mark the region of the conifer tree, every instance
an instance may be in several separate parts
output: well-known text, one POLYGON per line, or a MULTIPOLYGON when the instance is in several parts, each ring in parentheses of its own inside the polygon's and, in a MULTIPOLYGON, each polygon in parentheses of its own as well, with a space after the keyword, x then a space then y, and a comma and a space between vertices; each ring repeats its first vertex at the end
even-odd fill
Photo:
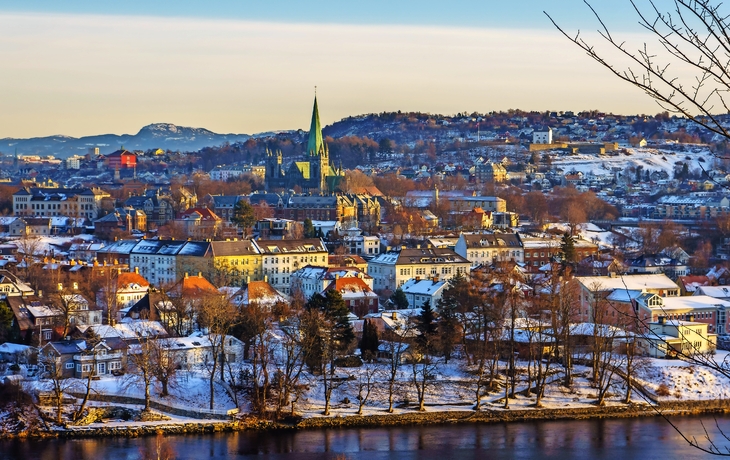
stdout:
POLYGON ((396 309, 407 309, 409 305, 408 300, 405 294, 401 288, 397 288, 395 292, 391 295, 390 300, 394 304, 396 309))

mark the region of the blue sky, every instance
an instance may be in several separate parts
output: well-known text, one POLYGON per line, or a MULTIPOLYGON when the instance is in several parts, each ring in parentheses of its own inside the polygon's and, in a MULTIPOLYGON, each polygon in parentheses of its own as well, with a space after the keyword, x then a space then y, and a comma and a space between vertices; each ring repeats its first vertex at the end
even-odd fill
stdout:
MULTIPOLYGON (((597 24, 581 0, 496 2, 490 1, 384 1, 350 2, 326 0, 316 2, 272 1, 33 1, 3 0, 0 11, 0 137, 26 137, 60 134, 77 136, 111 132, 130 133, 149 123, 166 122, 224 132, 248 133, 308 127, 314 85, 318 87, 322 121, 327 124, 349 115, 395 110, 446 113, 519 109, 530 110, 601 110, 622 113, 656 113, 660 109, 634 88, 623 85, 560 36, 541 11, 545 8, 569 29, 595 30, 597 24)), ((619 0, 618 4, 603 2, 598 7, 614 28, 641 43, 628 0, 619 0)))
MULTIPOLYGON (((455 0, 449 1, 419 0, 371 0, 358 2, 337 0, 303 1, 285 0, 217 0, 204 2, 195 0, 155 1, 129 0, 120 1, 66 0, 25 1, 7 0, 1 3, 0 10, 20 12, 49 12, 79 14, 130 15, 256 20, 279 22, 329 23, 348 24, 394 24, 454 26, 488 28, 552 28, 542 10, 571 23, 589 18, 590 13, 580 0, 559 0, 555 1, 522 0, 506 1, 484 0, 455 0)), ((599 0, 596 6, 607 19, 625 28, 626 23, 620 20, 631 14, 630 2, 614 2, 609 6, 599 0)))

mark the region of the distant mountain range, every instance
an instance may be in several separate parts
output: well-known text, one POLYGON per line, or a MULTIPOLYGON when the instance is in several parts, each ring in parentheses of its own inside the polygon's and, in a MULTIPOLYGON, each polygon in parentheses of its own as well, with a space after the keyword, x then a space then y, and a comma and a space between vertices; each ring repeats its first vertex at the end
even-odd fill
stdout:
MULTIPOLYGON (((99 147, 102 154, 107 154, 117 150, 122 146, 128 150, 145 150, 159 148, 187 152, 197 151, 204 147, 221 145, 227 142, 232 143, 245 141, 253 136, 245 134, 218 134, 203 128, 182 127, 167 123, 158 123, 145 126, 136 134, 125 134, 121 135, 111 134, 88 136, 77 138, 61 135, 24 139, 5 138, 0 140, 0 152, 6 155, 13 155, 16 151, 22 155, 54 155, 58 158, 66 158, 76 154, 85 155, 91 147, 99 147)), ((271 135, 273 133, 263 133, 255 136, 271 135)))

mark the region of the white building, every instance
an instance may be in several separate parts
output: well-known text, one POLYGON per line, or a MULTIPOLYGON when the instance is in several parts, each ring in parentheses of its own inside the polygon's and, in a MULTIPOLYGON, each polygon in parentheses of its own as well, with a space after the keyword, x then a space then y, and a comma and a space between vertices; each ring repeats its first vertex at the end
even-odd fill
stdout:
POLYGON ((262 257, 263 272, 271 286, 287 295, 291 293, 291 274, 297 270, 308 265, 324 267, 328 267, 328 251, 321 239, 311 238, 312 239, 289 240, 259 240, 255 241, 262 257))
POLYGON ((373 278, 355 267, 336 267, 332 268, 312 266, 307 266, 294 272, 291 277, 291 285, 299 287, 307 300, 317 293, 321 293, 334 281, 341 278, 359 278, 363 280, 372 291, 373 287, 373 278))
POLYGON ((355 254, 365 256, 375 256, 380 254, 380 239, 375 236, 368 236, 362 235, 362 231, 357 227, 352 227, 347 229, 347 233, 343 238, 344 244, 350 254, 355 254))
POLYGON ((443 291, 449 283, 443 280, 419 279, 414 278, 406 282, 401 288, 405 294, 409 304, 408 308, 421 308, 428 300, 431 306, 435 308, 442 295, 443 291))
POLYGON ((393 290, 404 285, 410 278, 441 278, 447 280, 453 277, 458 273, 468 276, 471 264, 468 260, 449 249, 430 248, 423 248, 392 250, 381 254, 368 262, 368 274, 374 278, 374 290, 388 289, 393 290))
POLYGON ((675 320, 666 320, 662 317, 656 322, 648 323, 651 333, 641 337, 642 347, 650 356, 657 358, 674 357, 681 355, 687 356, 714 351, 716 347, 716 335, 708 333, 708 325, 704 323, 675 320))
POLYGON ((553 140, 553 135, 552 128, 548 127, 547 129, 542 129, 533 131, 533 137, 532 144, 552 144, 553 140))
POLYGON ((524 262, 524 253, 522 241, 518 235, 509 233, 479 234, 470 234, 462 233, 457 242, 455 248, 455 252, 462 257, 466 258, 470 262, 472 267, 490 265, 496 262, 507 261, 512 261, 518 263, 524 262))

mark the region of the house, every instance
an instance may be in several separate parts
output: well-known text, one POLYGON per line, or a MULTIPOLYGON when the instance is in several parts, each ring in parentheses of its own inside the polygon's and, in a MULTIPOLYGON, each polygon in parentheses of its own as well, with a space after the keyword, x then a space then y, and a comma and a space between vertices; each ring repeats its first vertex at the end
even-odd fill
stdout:
POLYGON ((291 286, 301 291, 305 298, 309 299, 315 294, 320 294, 325 292, 332 282, 339 279, 358 278, 362 280, 371 291, 373 288, 373 278, 362 270, 356 267, 341 266, 333 267, 328 267, 306 266, 293 273, 291 277, 291 286))
POLYGON ((525 256, 522 241, 518 234, 506 233, 487 233, 483 234, 475 233, 462 233, 457 242, 454 251, 460 256, 466 259, 471 263, 471 267, 486 266, 502 261, 513 261, 519 263, 523 262, 525 256))
POLYGON ((198 239, 205 238, 212 238, 218 235, 222 228, 223 220, 214 212, 208 208, 203 207, 201 208, 192 208, 181 212, 175 222, 181 224, 184 231, 188 238, 198 239))
MULTIPOLYGON (((524 247, 524 260, 526 267, 529 272, 536 272, 544 265, 556 261, 562 253, 562 238, 555 236, 547 237, 521 237, 522 243, 524 247)), ((598 254, 598 245, 579 238, 574 238, 574 245, 576 256, 575 260, 580 261, 591 256, 596 257, 598 254)))
POLYGON ((39 354, 39 361, 48 373, 54 367, 60 371, 63 378, 85 378, 91 373, 100 376, 119 373, 126 369, 128 344, 120 338, 111 337, 100 340, 95 346, 82 339, 50 342, 41 347, 39 354))
POLYGON ((140 320, 132 320, 128 318, 124 321, 118 322, 114 326, 106 325, 77 326, 76 330, 81 334, 88 337, 91 330, 97 336, 103 339, 110 338, 120 338, 129 344, 138 343, 143 340, 168 337, 168 334, 163 325, 158 321, 140 320))
POLYGON ((478 184, 489 183, 500 183, 505 181, 510 177, 503 165, 499 163, 486 162, 475 165, 475 178, 478 184))
POLYGON ((640 274, 636 275, 613 276, 582 276, 574 278, 578 283, 580 304, 577 318, 583 322, 596 322, 596 306, 608 305, 608 301, 617 306, 610 309, 609 316, 600 318, 604 322, 618 322, 629 317, 633 317, 635 313, 631 300, 644 293, 651 293, 663 297, 678 297, 680 288, 664 274, 640 274))
POLYGON ((142 240, 137 242, 129 253, 129 263, 132 268, 136 270, 147 280, 153 285, 158 286, 175 283, 178 279, 178 262, 176 257, 186 243, 186 241, 167 240, 142 240))
MULTIPOLYGON (((154 339, 161 341, 164 348, 173 352, 178 356, 175 359, 179 361, 181 366, 186 369, 202 366, 212 361, 212 355, 214 346, 219 346, 220 338, 216 336, 204 335, 197 333, 187 337, 181 337, 158 339, 154 339)), ((243 342, 233 336, 227 335, 222 338, 226 354, 225 359, 228 362, 236 362, 241 360, 244 355, 244 349, 243 342)), ((141 352, 140 345, 131 345, 129 352, 131 354, 137 354, 141 352)))
POLYGON ((328 263, 328 252, 322 240, 314 238, 309 239, 289 240, 257 240, 255 243, 259 250, 262 259, 263 275, 268 276, 268 282, 275 288, 288 295, 291 291, 291 274, 300 268, 308 265, 326 267, 328 263))
POLYGON ((147 217, 144 211, 135 209, 130 207, 124 207, 122 208, 116 208, 115 210, 103 217, 94 221, 95 234, 102 239, 109 239, 117 233, 122 232, 129 234, 133 232, 138 232, 143 233, 147 231, 147 217))
POLYGON ((717 335, 708 333, 708 324, 690 321, 674 320, 668 320, 664 317, 659 317, 656 322, 649 323, 650 332, 641 337, 642 347, 650 357, 659 358, 694 355, 695 354, 713 352, 716 348, 717 335))
POLYGON ((712 286, 712 281, 705 275, 688 275, 684 276, 679 276, 677 279, 677 283, 680 288, 680 295, 685 296, 689 295, 693 295, 699 288, 703 287, 712 286))
POLYGON ((13 194, 13 215, 20 216, 50 217, 55 216, 65 216, 90 219, 96 219, 101 208, 101 203, 104 198, 110 198, 109 194, 97 188, 48 188, 34 187, 32 188, 24 188, 13 194))
POLYGON ((252 303, 257 304, 265 309, 270 310, 276 303, 288 303, 288 297, 284 294, 274 288, 267 281, 251 281, 236 291, 232 298, 233 302, 240 307, 246 307, 252 303))
POLYGON ((633 274, 649 274, 664 273, 670 278, 674 279, 689 274, 689 268, 687 264, 675 259, 669 257, 656 254, 644 254, 637 258, 626 260, 627 272, 633 274))
POLYGON ((377 294, 374 293, 369 285, 360 277, 338 277, 331 281, 321 294, 324 295, 326 291, 333 290, 338 291, 349 310, 360 318, 370 313, 377 313, 379 302, 377 294))
POLYGON ((412 278, 400 287, 406 296, 409 308, 420 308, 428 301, 432 307, 436 307, 438 302, 441 298, 443 291, 448 286, 449 282, 444 280, 425 278, 427 279, 412 278))
POLYGON ((368 274, 374 278, 374 290, 378 291, 387 290, 394 290, 401 286, 413 277, 438 277, 446 280, 454 277, 458 273, 468 277, 471 264, 468 260, 450 249, 441 249, 428 247, 424 248, 418 247, 411 249, 403 247, 401 249, 391 250, 381 254, 368 262, 368 274))
POLYGON ((38 349, 31 346, 7 342, 0 345, 0 362, 15 363, 23 363, 28 364, 35 361, 37 359, 38 349))
POLYGON ((363 235, 361 230, 357 227, 351 227, 346 230, 346 233, 343 238, 343 243, 348 252, 348 253, 368 257, 374 257, 380 253, 380 237, 363 235))
POLYGON ((34 294, 34 290, 28 285, 23 282, 16 276, 12 273, 6 270, 0 270, 0 297, 15 297, 19 296, 22 297, 34 294))

